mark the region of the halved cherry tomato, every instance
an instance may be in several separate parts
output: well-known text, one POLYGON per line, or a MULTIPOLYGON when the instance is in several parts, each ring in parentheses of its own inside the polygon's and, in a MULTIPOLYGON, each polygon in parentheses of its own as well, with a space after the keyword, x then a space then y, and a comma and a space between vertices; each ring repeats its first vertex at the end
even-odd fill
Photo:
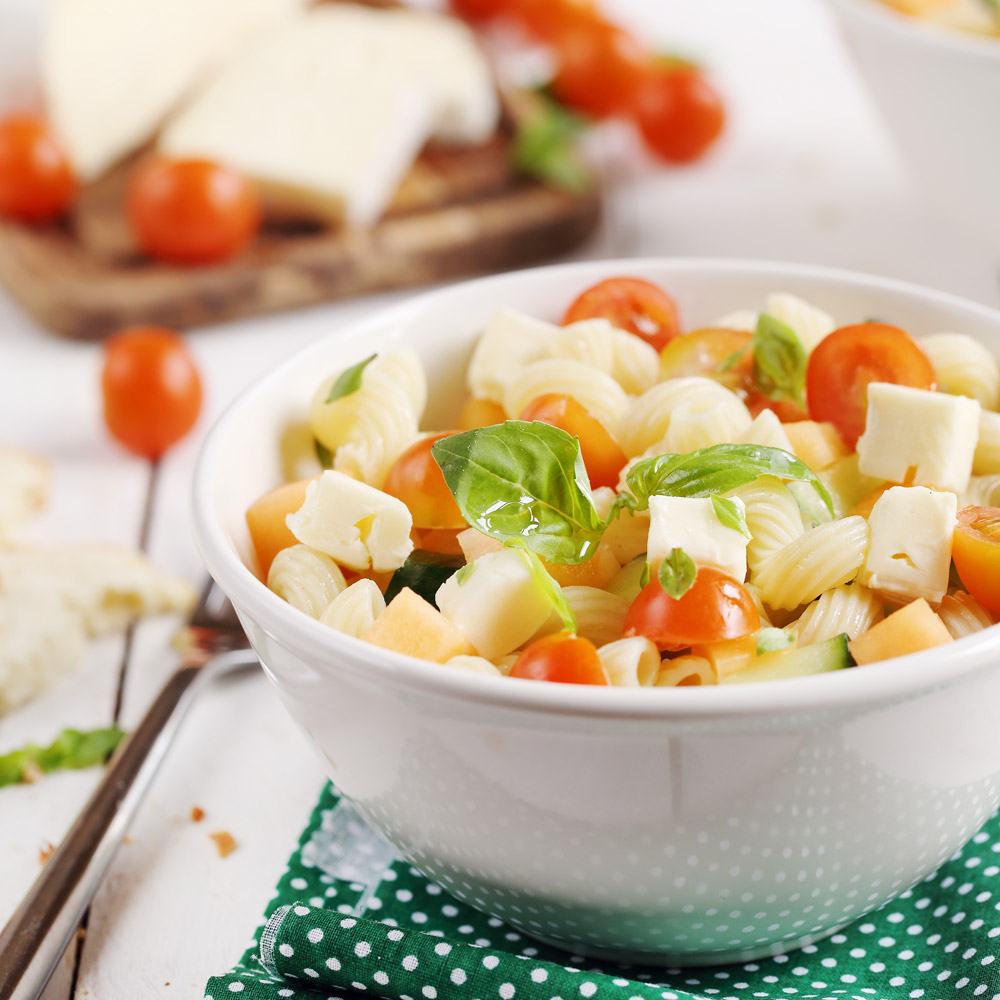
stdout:
POLYGON ((759 614, 750 594, 738 581, 714 568, 702 566, 698 570, 693 585, 679 598, 675 599, 664 591, 658 579, 653 579, 643 589, 627 611, 622 637, 646 636, 662 650, 676 651, 697 644, 741 637, 760 629, 759 614))
POLYGON ((521 652, 513 666, 510 676, 526 679, 565 683, 597 685, 609 685, 610 681, 599 657, 594 642, 566 631, 562 631, 534 641, 521 652))
POLYGON ((648 147, 663 160, 676 164, 688 163, 703 155, 721 133, 725 122, 724 106, 717 92, 696 67, 682 65, 649 71, 634 92, 634 114, 637 125, 648 147))
POLYGON ((467 525, 438 465, 431 454, 431 448, 436 441, 456 433, 455 431, 444 431, 423 438, 408 448, 398 457, 390 468, 383 486, 383 491, 404 502, 412 514, 414 526, 418 528, 463 528, 467 525))
POLYGON ((112 435, 132 452, 150 459, 157 459, 192 428, 200 412, 202 397, 201 381, 193 360, 180 336, 170 329, 153 326, 138 326, 124 329, 105 342, 102 381, 105 421, 112 435))
POLYGON ((592 487, 617 486, 621 470, 627 462, 627 457, 611 435, 599 421, 590 415, 578 401, 567 395, 555 393, 538 396, 526 406, 519 416, 522 421, 538 421, 561 428, 579 440, 582 456, 592 487))
POLYGON ((953 536, 952 557, 959 576, 964 586, 979 604, 994 614, 1000 615, 1000 507, 967 506, 958 511, 956 528, 953 536))
POLYGON ((756 388, 748 394, 745 400, 748 409, 754 418, 764 409, 771 409, 782 423, 792 423, 811 419, 806 409, 800 408, 793 400, 787 399, 774 400, 763 395, 756 388))
POLYGON ((751 349, 753 335, 746 331, 723 328, 700 328, 669 340, 660 353, 660 379, 697 375, 713 378, 744 397, 753 389, 753 357, 751 349), (731 359, 731 363, 722 368, 731 359))
POLYGON ((633 333, 660 352, 671 339, 680 334, 677 309, 673 299, 659 287, 642 279, 627 277, 608 278, 585 290, 571 303, 562 320, 563 325, 594 318, 606 318, 617 328, 633 333))
POLYGON ((0 214, 24 221, 38 223, 52 220, 64 214, 72 202, 77 190, 77 183, 68 161, 54 136, 43 121, 30 115, 15 115, 0 121, 0 214))
POLYGON ((470 396, 463 405, 458 420, 458 425, 461 430, 469 430, 505 422, 506 416, 504 408, 498 403, 492 400, 480 397, 470 396))
POLYGON ((819 342, 810 355, 806 380, 806 392, 810 418, 834 423, 848 445, 853 449, 864 430, 867 413, 867 385, 873 382, 886 382, 923 389, 936 389, 936 375, 930 360, 912 337, 901 328, 878 322, 867 322, 837 329, 819 342))
POLYGON ((152 257, 172 263, 188 265, 216 262, 230 258, 251 241, 260 226, 261 212, 254 188, 242 174, 215 162, 197 159, 170 160, 153 158, 140 165, 130 180, 126 198, 127 216, 140 247, 152 257))

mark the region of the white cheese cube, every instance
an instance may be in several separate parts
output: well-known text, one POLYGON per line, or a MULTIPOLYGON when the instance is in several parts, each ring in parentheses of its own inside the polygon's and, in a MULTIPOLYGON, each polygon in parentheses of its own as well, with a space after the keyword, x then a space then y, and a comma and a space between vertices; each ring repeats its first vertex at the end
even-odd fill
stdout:
POLYGON ((863 586, 906 602, 922 598, 933 604, 940 603, 946 592, 949 578, 952 538, 956 522, 957 498, 953 492, 934 491, 921 486, 909 487, 896 486, 889 489, 876 502, 869 517, 870 537, 868 550, 858 580, 863 586))
POLYGON ((536 578, 523 554, 514 548, 483 555, 470 564, 472 569, 459 582, 457 574, 449 578, 436 592, 436 602, 441 612, 464 633, 481 656, 492 660, 511 652, 532 637, 553 612, 551 601, 536 578))
POLYGON ((960 493, 968 486, 979 432, 980 403, 970 398, 886 383, 871 383, 868 387, 868 405, 865 430, 858 442, 859 469, 863 474, 902 484, 927 484, 960 493))
MULTIPOLYGON (((654 495, 649 498, 650 523, 647 547, 647 556, 651 573, 655 574, 661 561, 675 548, 681 548, 700 566, 714 567, 741 582, 745 580, 747 569, 746 549, 749 540, 742 532, 721 523, 716 514, 711 498, 693 498, 654 495)), ((744 512, 745 508, 741 499, 733 498, 733 502, 744 512)))
POLYGON ((467 373, 467 385, 473 396, 489 399, 502 404, 508 387, 525 365, 547 356, 561 328, 555 325, 508 308, 496 312, 476 343, 467 373))
POLYGON ((326 470, 320 478, 307 486, 304 504, 295 512, 286 516, 286 525, 300 542, 330 556, 337 563, 359 571, 370 569, 381 572, 398 569, 413 549, 411 513, 403 502, 371 486, 337 471, 326 470))

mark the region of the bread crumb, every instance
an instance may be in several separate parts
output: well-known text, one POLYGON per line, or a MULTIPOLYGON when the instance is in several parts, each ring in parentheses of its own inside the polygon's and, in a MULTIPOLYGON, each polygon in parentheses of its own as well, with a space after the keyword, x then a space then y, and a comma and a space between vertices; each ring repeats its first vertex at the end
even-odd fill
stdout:
POLYGON ((200 806, 194 806, 191 810, 190 817, 191 821, 195 823, 201 822, 206 814, 200 806))
POLYGON ((39 850, 39 864, 44 865, 50 858, 54 850, 54 846, 51 842, 45 841, 43 845, 39 850))
POLYGON ((225 831, 217 831, 208 835, 215 842, 219 855, 224 858, 237 849, 237 843, 229 832, 225 831))

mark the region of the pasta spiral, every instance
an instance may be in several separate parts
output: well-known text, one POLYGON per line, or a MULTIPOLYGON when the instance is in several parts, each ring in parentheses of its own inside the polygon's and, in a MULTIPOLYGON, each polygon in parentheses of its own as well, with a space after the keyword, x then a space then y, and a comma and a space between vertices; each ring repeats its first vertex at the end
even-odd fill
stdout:
POLYGON ((527 364, 509 385, 505 393, 503 405, 509 416, 515 419, 534 398, 550 393, 567 394, 576 400, 595 418, 610 430, 615 427, 628 405, 627 394, 610 375, 584 362, 570 358, 547 358, 527 364))
POLYGON ((613 686, 627 687, 650 686, 656 682, 660 669, 660 655, 654 643, 647 638, 640 636, 620 639, 601 645, 598 649, 598 654, 613 686))
POLYGON ((993 625, 993 618, 971 595, 963 591, 956 591, 945 596, 936 610, 952 637, 957 639, 993 625))
POLYGON ((747 562, 750 579, 754 579, 769 559, 804 533, 805 529, 799 508, 793 496, 779 479, 766 475, 743 487, 732 491, 731 495, 743 501, 748 529, 752 535, 747 547, 747 562))
POLYGON ((985 408, 993 410, 1000 404, 1000 365, 986 347, 968 335, 957 333, 940 333, 920 338, 918 342, 932 363, 941 390, 949 393, 968 396, 978 400, 985 408))
POLYGON ((805 645, 829 639, 846 632, 852 640, 884 618, 883 601, 872 591, 857 584, 851 584, 838 587, 824 593, 815 601, 809 605, 797 621, 787 627, 797 635, 799 645, 805 645))
POLYGON ((268 573, 267 586, 275 593, 293 606, 314 618, 319 618, 327 607, 347 586, 340 568, 330 557, 303 544, 296 544, 283 549, 275 556, 268 573))
POLYGON ((660 670, 654 683, 658 687, 699 686, 718 684, 718 678, 710 661, 703 657, 692 655, 683 655, 673 659, 662 661, 660 670))
POLYGON ((328 604, 320 617, 322 623, 339 631, 360 639, 369 631, 375 620, 385 609, 386 605, 381 591, 372 580, 362 578, 353 583, 339 594, 328 604))
POLYGON ((620 638, 629 606, 629 602, 623 598, 604 590, 592 587, 580 586, 568 586, 563 588, 563 592, 576 619, 578 635, 589 639, 599 647, 620 638))
POLYGON ((982 506, 1000 506, 1000 474, 977 476, 970 477, 969 485, 960 498, 959 506, 973 505, 982 506))

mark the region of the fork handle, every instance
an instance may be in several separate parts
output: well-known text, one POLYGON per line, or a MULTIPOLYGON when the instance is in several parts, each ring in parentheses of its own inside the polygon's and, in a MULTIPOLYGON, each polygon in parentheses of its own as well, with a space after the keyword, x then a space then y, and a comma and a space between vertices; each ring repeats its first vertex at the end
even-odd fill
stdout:
POLYGON ((148 788, 175 737, 182 720, 200 690, 215 679, 238 668, 257 665, 256 656, 247 649, 217 655, 201 666, 187 661, 171 676, 131 735, 120 745, 88 802, 0 934, 0 1000, 37 1000, 75 933, 76 929, 148 788))

